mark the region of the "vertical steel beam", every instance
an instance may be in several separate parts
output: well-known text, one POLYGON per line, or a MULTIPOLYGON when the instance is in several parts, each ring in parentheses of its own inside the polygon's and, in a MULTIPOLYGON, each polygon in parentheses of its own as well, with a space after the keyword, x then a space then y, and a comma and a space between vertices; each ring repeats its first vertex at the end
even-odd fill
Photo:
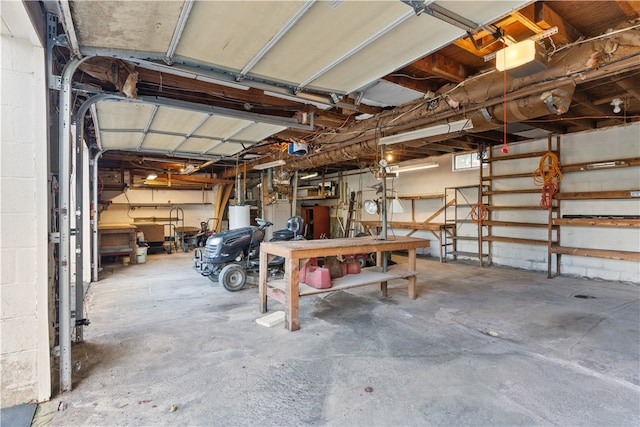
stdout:
POLYGON ((72 77, 81 61, 77 59, 73 59, 65 66, 61 80, 59 106, 59 201, 58 205, 59 239, 58 264, 59 272, 58 277, 59 305, 58 309, 59 325, 60 367, 60 392, 70 391, 72 386, 71 371, 71 338, 70 285, 70 219, 69 215, 70 205, 70 185, 69 178, 70 174, 71 144, 71 116, 73 107, 72 102, 72 77))
POLYGON ((183 33, 194 3, 194 0, 185 0, 179 17, 171 40, 165 56, 165 63, 168 65, 172 65, 174 61, 174 56, 179 42, 181 38, 183 33))
POLYGON ((92 188, 93 191, 92 196, 92 216, 93 218, 91 223, 92 229, 93 258, 92 263, 92 281, 96 282, 98 281, 99 263, 100 258, 98 240, 98 161, 104 151, 100 150, 92 160, 92 173, 93 177, 92 188))
POLYGON ((76 276, 75 285, 75 307, 74 326, 76 327, 75 342, 83 342, 83 313, 84 283, 83 279, 84 275, 83 242, 83 209, 84 193, 83 189, 84 177, 83 146, 84 114, 82 116, 78 115, 76 117, 75 159, 75 245, 75 272, 76 276))

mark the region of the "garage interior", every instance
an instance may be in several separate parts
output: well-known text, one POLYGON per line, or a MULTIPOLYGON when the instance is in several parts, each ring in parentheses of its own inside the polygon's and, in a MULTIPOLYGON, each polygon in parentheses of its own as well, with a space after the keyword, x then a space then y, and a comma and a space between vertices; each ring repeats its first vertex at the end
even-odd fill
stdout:
POLYGON ((495 425, 499 424, 640 425, 640 4, 635 1, 304 1, 218 2, 185 0, 149 2, 55 1, 2 2, 2 202, 2 415, 15 406, 39 404, 32 425, 179 424, 495 425), (206 275, 196 270, 207 236, 256 224, 267 219, 260 268, 238 257, 235 272, 206 275), (317 289, 299 283, 299 274, 312 271, 306 260, 333 256, 362 258, 356 271, 317 289), (300 240, 267 243, 296 216, 301 217, 300 240), (274 280, 265 263, 283 250, 284 278, 274 280), (246 274, 238 292, 226 290, 246 274), (17 233, 29 227, 29 244, 17 233))

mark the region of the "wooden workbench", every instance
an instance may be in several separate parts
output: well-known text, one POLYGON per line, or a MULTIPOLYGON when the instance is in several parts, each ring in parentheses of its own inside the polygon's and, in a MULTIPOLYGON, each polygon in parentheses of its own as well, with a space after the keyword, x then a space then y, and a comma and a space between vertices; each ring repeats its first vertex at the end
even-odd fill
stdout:
POLYGON ((99 257, 99 265, 101 265, 101 256, 128 255, 130 259, 129 264, 137 264, 136 255, 136 235, 137 229, 135 225, 127 224, 100 224, 98 227, 99 257))
POLYGON ((429 240, 410 237, 397 237, 386 240, 380 240, 371 236, 354 238, 263 242, 260 247, 260 274, 259 279, 260 313, 267 312, 267 296, 283 302, 285 310, 285 328, 291 331, 299 330, 299 297, 324 292, 332 292, 350 288, 372 284, 380 284, 383 295, 386 295, 386 285, 388 280, 405 277, 408 281, 408 296, 415 300, 416 268, 416 247, 429 247, 429 240), (382 258, 380 253, 395 250, 408 250, 408 264, 406 270, 395 269, 384 273, 380 267, 372 270, 366 269, 360 274, 346 276, 332 281, 332 287, 327 289, 315 289, 298 283, 299 271, 308 258, 376 252, 378 264, 382 258), (268 255, 285 257, 285 274, 283 279, 275 280, 268 280, 268 255))

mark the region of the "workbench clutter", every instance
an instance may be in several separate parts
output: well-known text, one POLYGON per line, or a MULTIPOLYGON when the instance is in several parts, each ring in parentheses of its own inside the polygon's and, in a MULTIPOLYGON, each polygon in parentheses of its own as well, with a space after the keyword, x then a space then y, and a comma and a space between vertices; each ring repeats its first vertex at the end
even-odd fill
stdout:
POLYGON ((332 287, 331 280, 345 276, 348 274, 359 274, 361 271, 360 263, 352 258, 346 258, 341 262, 336 256, 330 256, 323 259, 323 266, 319 266, 318 259, 314 258, 309 259, 299 270, 299 282, 318 289, 326 289, 332 287))

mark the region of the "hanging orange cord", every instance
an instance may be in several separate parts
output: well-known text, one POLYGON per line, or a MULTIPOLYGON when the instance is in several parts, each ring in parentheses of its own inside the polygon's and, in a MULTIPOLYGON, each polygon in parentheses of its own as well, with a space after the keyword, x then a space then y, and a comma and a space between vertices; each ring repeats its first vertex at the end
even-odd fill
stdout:
POLYGON ((541 157, 538 169, 533 174, 534 184, 542 186, 542 194, 540 204, 541 207, 547 209, 552 207, 553 197, 558 191, 558 184, 562 179, 562 173, 557 156, 552 152, 547 152, 541 157))
POLYGON ((471 219, 474 223, 481 223, 486 219, 487 215, 487 206, 481 203, 476 203, 472 208, 470 213, 471 219))

